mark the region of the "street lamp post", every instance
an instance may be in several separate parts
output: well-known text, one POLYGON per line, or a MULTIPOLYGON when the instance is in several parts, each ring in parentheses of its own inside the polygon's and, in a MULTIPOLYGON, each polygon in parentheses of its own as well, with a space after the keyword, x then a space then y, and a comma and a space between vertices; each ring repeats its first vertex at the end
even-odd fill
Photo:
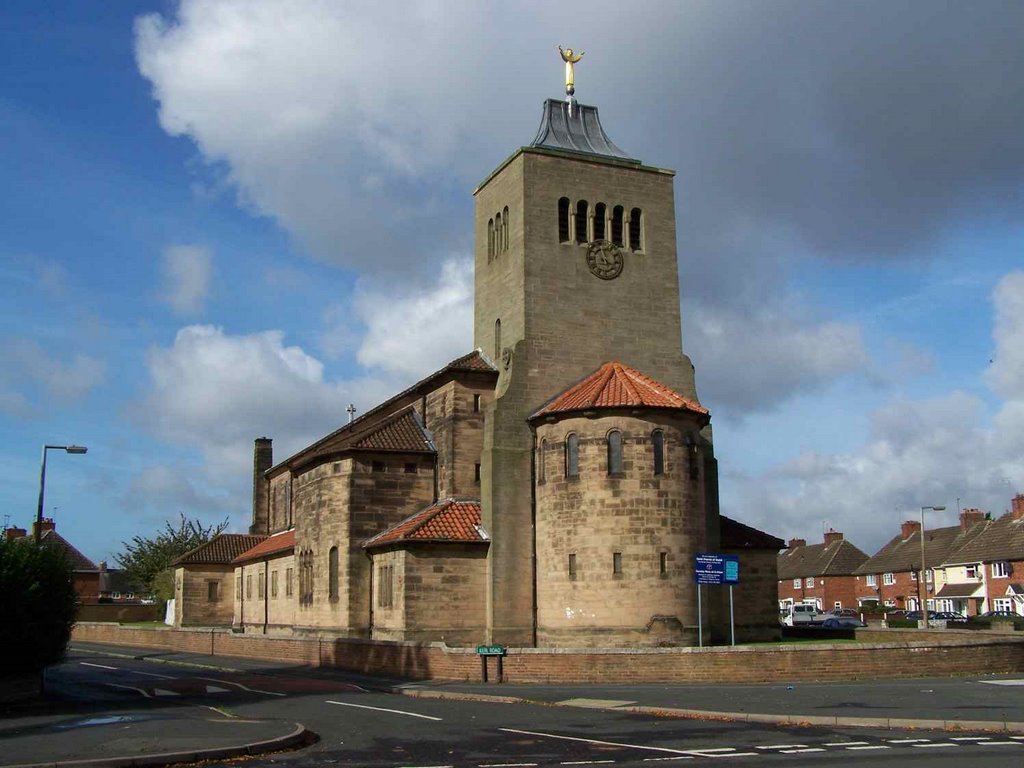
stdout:
POLYGON ((921 563, 918 578, 918 589, 919 609, 921 610, 922 622, 918 627, 926 629, 929 625, 929 616, 925 597, 926 593, 925 583, 926 579, 925 527, 924 524, 924 516, 925 510, 942 511, 947 507, 939 505, 940 506, 922 506, 920 514, 921 563))
POLYGON ((46 465, 46 456, 48 450, 63 450, 67 453, 72 454, 85 454, 88 448, 84 446, 70 445, 65 446, 55 445, 43 445, 42 452, 39 493, 36 523, 34 534, 35 541, 38 545, 41 539, 43 516, 45 483, 46 465))

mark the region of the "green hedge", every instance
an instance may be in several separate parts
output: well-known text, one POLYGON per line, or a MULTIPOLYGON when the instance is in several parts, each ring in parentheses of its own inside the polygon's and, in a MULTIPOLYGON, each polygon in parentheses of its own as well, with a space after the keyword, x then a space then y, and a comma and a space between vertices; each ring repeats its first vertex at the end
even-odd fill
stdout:
POLYGON ((37 546, 32 539, 26 538, 12 541, 0 540, 0 647, 4 651, 0 656, 0 678, 37 672, 63 660, 75 618, 77 599, 72 582, 71 568, 63 553, 55 549, 37 546))

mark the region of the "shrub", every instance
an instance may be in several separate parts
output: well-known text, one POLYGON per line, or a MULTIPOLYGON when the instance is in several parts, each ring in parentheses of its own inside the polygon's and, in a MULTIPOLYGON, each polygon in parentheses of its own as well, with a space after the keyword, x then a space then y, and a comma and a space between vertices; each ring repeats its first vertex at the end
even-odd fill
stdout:
POLYGON ((77 599, 72 582, 71 567, 62 551, 36 545, 30 538, 10 541, 0 540, 0 646, 4 652, 0 657, 0 678, 37 672, 63 660, 77 609, 77 599))

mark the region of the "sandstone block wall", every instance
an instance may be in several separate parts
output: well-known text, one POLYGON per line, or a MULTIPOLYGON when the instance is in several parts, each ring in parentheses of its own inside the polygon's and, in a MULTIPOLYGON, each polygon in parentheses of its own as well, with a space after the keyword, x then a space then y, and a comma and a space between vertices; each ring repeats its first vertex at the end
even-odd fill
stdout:
POLYGON ((234 593, 234 578, 233 569, 228 565, 206 565, 202 566, 178 567, 175 571, 175 626, 192 626, 231 625, 234 614, 234 605, 232 597, 234 593), (217 584, 215 598, 211 600, 210 583, 217 584))

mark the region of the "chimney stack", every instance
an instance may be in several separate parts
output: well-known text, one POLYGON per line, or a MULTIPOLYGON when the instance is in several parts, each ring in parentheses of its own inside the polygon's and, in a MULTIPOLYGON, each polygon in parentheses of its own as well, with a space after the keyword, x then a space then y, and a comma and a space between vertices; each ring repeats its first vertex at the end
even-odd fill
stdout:
POLYGON ((5 530, 5 541, 11 541, 23 538, 27 535, 26 529, 14 527, 12 527, 5 530))
POLYGON ((251 534, 269 534, 269 483, 264 473, 273 466, 273 458, 272 439, 265 437, 255 439, 254 446, 253 473, 253 492, 252 523, 249 530, 251 534))
POLYGON ((1013 519, 1021 519, 1024 515, 1024 494, 1017 493, 1013 498, 1011 502, 1011 514, 1013 519))
POLYGON ((962 532, 966 532, 974 525, 985 520, 986 514, 982 510, 975 508, 968 508, 962 510, 960 514, 960 528, 962 532))
POLYGON ((901 524, 901 535, 903 540, 907 540, 916 532, 920 531, 920 521, 907 520, 901 524))
POLYGON ((41 527, 38 522, 33 522, 33 537, 35 537, 37 528, 39 528, 38 534, 40 538, 48 531, 55 530, 55 524, 53 518, 44 518, 43 517, 41 527))
POLYGON ((844 537, 843 533, 830 529, 824 535, 824 544, 828 546, 836 542, 842 541, 844 537))
POLYGON ((806 539, 794 538, 790 539, 787 546, 791 549, 793 548, 806 546, 806 539))

